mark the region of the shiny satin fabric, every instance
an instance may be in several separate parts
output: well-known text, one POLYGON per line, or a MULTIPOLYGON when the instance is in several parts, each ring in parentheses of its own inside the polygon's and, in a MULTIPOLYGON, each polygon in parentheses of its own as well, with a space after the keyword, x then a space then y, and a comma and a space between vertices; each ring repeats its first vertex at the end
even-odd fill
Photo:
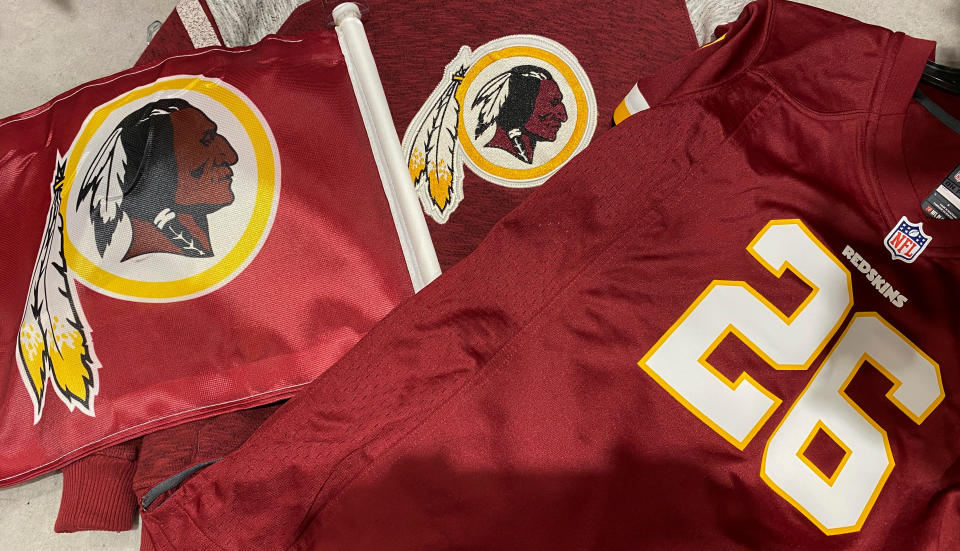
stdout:
POLYGON ((330 366, 392 308, 414 292, 336 35, 330 30, 294 38, 271 37, 256 46, 236 49, 213 48, 175 56, 79 87, 34 110, 0 121, 0 282, 0 486, 14 484, 55 469, 94 450, 168 426, 287 398, 330 366))

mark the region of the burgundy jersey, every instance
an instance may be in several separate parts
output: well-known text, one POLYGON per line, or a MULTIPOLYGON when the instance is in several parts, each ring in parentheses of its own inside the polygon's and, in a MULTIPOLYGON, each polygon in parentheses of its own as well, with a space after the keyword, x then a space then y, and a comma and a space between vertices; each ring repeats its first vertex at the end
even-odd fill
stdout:
MULTIPOLYGON (((920 202, 957 165, 942 142, 960 146, 960 138, 910 100, 934 44, 788 2, 766 1, 751 5, 720 41, 639 84, 653 106, 609 132, 496 227, 475 253, 393 312, 338 363, 275 415, 234 454, 201 472, 144 514, 144 531, 157 548, 428 549, 693 549, 948 549, 960 545, 960 440, 960 408, 955 284, 960 274, 956 223, 924 217, 920 202)), ((959 102, 936 96, 951 111, 959 102)))
MULTIPOLYGON (((956 166, 959 137, 910 99, 934 44, 798 4, 771 0, 754 3, 726 31, 726 38, 643 80, 638 87, 653 106, 608 132, 495 227, 476 252, 388 316, 339 362, 264 424, 240 449, 148 507, 142 525, 157 548, 424 549, 953 549, 960 545, 960 378, 956 283, 960 275, 960 238, 954 221, 926 218, 920 204, 956 166)), ((960 101, 928 93, 956 115, 960 101)))

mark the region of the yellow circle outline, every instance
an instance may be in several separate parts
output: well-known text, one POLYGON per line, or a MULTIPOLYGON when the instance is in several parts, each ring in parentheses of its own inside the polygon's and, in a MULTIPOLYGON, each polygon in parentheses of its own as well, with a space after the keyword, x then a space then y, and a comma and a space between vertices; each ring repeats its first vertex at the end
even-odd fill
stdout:
MULTIPOLYGON (((258 189, 250 222, 235 246, 217 263, 202 272, 182 279, 159 282, 141 281, 112 274, 91 261, 78 250, 69 238, 68 227, 64 223, 64 254, 67 265, 80 278, 92 286, 115 294, 133 298, 156 299, 167 299, 194 295, 218 284, 241 268, 258 248, 261 238, 271 219, 276 188, 276 168, 272 143, 260 120, 247 103, 233 92, 214 82, 197 77, 165 80, 132 91, 97 110, 86 124, 74 145, 66 169, 62 197, 69 198, 81 155, 96 132, 112 112, 121 107, 159 91, 170 90, 194 91, 205 95, 227 108, 240 122, 250 138, 256 156, 258 189)), ((64 221, 67 217, 67 200, 61 200, 60 211, 64 221)))
POLYGON ((582 83, 564 60, 551 52, 530 46, 514 46, 493 51, 485 55, 472 66, 465 75, 456 95, 457 102, 463 107, 466 94, 472 82, 481 71, 494 62, 504 58, 524 56, 539 59, 558 69, 573 90, 577 108, 577 120, 573 133, 566 146, 548 161, 540 166, 526 169, 512 169, 497 165, 483 157, 470 140, 464 121, 464 109, 460 109, 458 135, 461 146, 466 155, 478 168, 495 176, 517 181, 530 180, 548 175, 565 162, 574 154, 583 137, 589 116, 586 97, 582 83))

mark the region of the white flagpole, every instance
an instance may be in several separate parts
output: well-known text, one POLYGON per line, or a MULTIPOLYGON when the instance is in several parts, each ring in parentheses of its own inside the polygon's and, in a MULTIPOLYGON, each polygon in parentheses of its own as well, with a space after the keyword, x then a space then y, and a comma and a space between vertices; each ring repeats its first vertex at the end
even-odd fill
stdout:
POLYGON ((332 13, 342 52, 344 56, 394 220, 415 292, 420 290, 440 275, 441 271, 430 234, 402 153, 401 146, 386 99, 373 56, 360 19, 361 15, 359 7, 353 3, 344 3, 335 7, 332 13))

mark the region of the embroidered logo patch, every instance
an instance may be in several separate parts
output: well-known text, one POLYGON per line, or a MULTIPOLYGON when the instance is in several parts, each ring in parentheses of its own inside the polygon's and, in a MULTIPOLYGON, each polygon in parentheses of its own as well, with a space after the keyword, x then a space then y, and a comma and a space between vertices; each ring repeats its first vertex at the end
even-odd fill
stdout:
POLYGON ((540 185, 589 143, 596 126, 597 112, 595 95, 586 73, 571 52, 558 43, 536 35, 513 35, 491 41, 474 50, 464 45, 454 60, 446 66, 443 78, 405 131, 403 149, 411 176, 425 212, 439 223, 445 223, 463 198, 463 164, 486 181, 507 187, 522 188, 540 185))
POLYGON ((911 264, 922 253, 933 238, 923 232, 922 223, 913 224, 903 215, 898 223, 885 238, 884 244, 894 260, 900 260, 911 264))
POLYGON ((98 391, 98 362, 90 328, 76 290, 78 281, 98 292, 118 299, 143 302, 179 302, 211 292, 229 282, 254 259, 271 228, 279 197, 280 169, 275 141, 263 116, 244 94, 219 80, 185 76, 167 78, 129 92, 91 111, 66 155, 59 159, 52 182, 50 209, 18 337, 17 363, 34 405, 35 423, 40 419, 48 386, 71 409, 94 415, 93 400, 98 391))

